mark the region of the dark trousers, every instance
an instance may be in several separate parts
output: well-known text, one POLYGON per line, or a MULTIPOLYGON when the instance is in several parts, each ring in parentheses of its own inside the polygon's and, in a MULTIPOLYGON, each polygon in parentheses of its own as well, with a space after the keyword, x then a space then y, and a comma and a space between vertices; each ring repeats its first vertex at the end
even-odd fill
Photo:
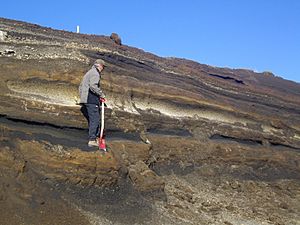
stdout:
POLYGON ((88 121, 89 131, 89 140, 96 140, 96 137, 99 137, 100 131, 100 109, 99 105, 93 104, 84 104, 81 110, 84 115, 88 121))

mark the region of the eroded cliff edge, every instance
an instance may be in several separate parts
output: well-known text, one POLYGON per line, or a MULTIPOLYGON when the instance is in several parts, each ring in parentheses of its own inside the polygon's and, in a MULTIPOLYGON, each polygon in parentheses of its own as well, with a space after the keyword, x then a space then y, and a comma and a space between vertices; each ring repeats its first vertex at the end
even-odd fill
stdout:
MULTIPOLYGON (((182 59, 164 58, 124 45, 117 45, 107 37, 71 33, 1 18, 0 29, 5 34, 0 42, 0 82, 1 146, 1 167, 3 182, 3 202, 14 202, 10 195, 10 186, 21 186, 20 201, 25 204, 38 198, 31 194, 35 188, 27 190, 28 179, 41 180, 52 187, 55 182, 84 187, 115 187, 120 184, 121 177, 128 176, 136 189, 142 192, 162 191, 165 196, 162 201, 154 201, 157 209, 151 211, 146 205, 139 221, 156 221, 146 217, 148 213, 163 215, 162 221, 167 224, 214 223, 218 220, 234 224, 239 222, 231 217, 239 216, 241 221, 254 219, 263 214, 256 222, 282 223, 299 221, 299 204, 292 199, 299 199, 299 160, 300 138, 300 85, 274 76, 270 73, 256 73, 252 71, 213 67, 182 59), (102 86, 108 98, 107 120, 108 144, 112 151, 104 158, 94 152, 86 152, 84 147, 86 122, 76 102, 78 86, 83 75, 96 58, 103 58, 108 65, 103 75, 102 86), (238 201, 231 196, 238 193, 245 198, 253 198, 254 193, 259 193, 258 204, 267 205, 258 213, 254 201, 238 201), (143 142, 146 138, 150 140, 151 146, 143 142), (278 194, 275 185, 284 190, 278 194), (270 198, 265 196, 267 192, 274 193, 270 198), (220 197, 202 197, 214 194, 220 197), (269 206, 267 202, 273 202, 275 206, 269 206), (268 214, 275 215, 268 219, 268 214), (287 205, 282 205, 287 200, 287 205)), ((116 218, 105 215, 112 221, 122 223, 116 218)), ((136 195, 135 200, 142 198, 136 195)), ((41 203, 46 200, 36 200, 41 203)))

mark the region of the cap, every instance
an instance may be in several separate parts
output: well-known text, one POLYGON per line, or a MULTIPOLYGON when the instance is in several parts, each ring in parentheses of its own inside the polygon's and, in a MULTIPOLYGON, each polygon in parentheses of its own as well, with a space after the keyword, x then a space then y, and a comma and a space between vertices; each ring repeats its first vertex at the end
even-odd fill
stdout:
POLYGON ((100 59, 96 59, 94 63, 94 66, 96 64, 100 64, 104 66, 105 66, 105 64, 104 60, 100 59))

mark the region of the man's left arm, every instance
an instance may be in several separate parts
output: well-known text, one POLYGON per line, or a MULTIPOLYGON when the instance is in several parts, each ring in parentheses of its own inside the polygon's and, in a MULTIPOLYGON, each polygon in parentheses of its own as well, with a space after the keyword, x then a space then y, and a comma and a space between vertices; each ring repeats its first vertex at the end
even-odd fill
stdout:
POLYGON ((99 97, 104 98, 105 98, 105 96, 102 90, 100 89, 98 85, 99 85, 99 79, 100 81, 99 75, 95 75, 93 73, 90 78, 90 90, 94 93, 98 95, 99 97))

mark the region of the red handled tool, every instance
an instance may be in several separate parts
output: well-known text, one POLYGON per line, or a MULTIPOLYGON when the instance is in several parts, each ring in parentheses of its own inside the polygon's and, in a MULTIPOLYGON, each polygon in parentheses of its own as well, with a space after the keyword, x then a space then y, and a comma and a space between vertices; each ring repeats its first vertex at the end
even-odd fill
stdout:
POLYGON ((101 125, 100 130, 99 145, 99 149, 106 152, 107 151, 106 146, 105 140, 104 125, 104 112, 106 99, 104 98, 100 98, 101 106, 101 125))

